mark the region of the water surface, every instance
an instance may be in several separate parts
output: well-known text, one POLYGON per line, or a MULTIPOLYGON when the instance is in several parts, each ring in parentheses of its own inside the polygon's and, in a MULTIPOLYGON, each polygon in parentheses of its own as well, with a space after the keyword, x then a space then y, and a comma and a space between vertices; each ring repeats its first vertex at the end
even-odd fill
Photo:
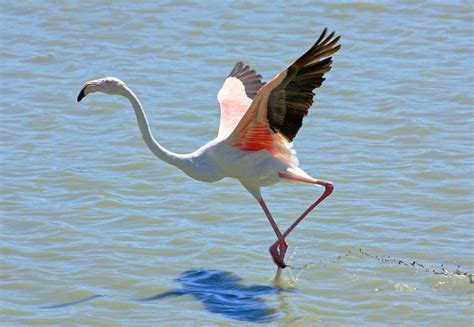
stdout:
MULTIPOLYGON (((473 49, 472 4, 468 2, 349 2, 253 1, 237 3, 226 1, 189 2, 79 1, 2 1, 0 14, 1 32, 1 186, 2 320, 6 325, 143 325, 229 325, 265 322, 271 325, 374 325, 383 324, 470 325, 473 317, 473 286, 466 277, 453 271, 473 273, 473 49), (154 158, 141 140, 132 109, 124 99, 97 94, 78 104, 75 99, 84 81, 112 75, 124 80, 138 94, 147 112, 156 139, 175 152, 191 152, 217 135, 219 112, 215 96, 236 61, 243 60, 268 79, 305 51, 326 26, 342 35, 342 47, 295 142, 302 168, 313 176, 335 182, 335 192, 289 237, 288 263, 294 267, 285 271, 281 285, 272 284, 275 269, 267 250, 275 237, 257 202, 236 182, 230 179, 214 184, 200 184, 154 158), (254 320, 227 314, 206 303, 217 294, 233 294, 252 310, 262 309, 254 320), (216 276, 232 276, 231 293, 224 292, 225 284, 213 281, 203 294, 180 283, 189 271, 218 272, 216 276), (184 288, 188 292, 151 301, 136 301, 184 288), (244 292, 254 285, 273 291, 249 294, 244 292), (78 302, 49 309, 41 307, 78 302)), ((281 185, 263 191, 279 224, 286 227, 320 192, 312 187, 281 185)), ((233 297, 218 297, 220 306, 233 297)))

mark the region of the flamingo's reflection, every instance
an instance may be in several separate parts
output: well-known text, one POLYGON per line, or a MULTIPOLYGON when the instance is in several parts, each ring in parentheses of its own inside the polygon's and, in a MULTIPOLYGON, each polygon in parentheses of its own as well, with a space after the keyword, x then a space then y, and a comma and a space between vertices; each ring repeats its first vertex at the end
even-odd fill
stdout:
MULTIPOLYGON (((276 309, 271 308, 265 303, 261 297, 267 295, 276 294, 283 291, 283 289, 266 285, 253 285, 247 286, 242 284, 241 278, 232 272, 215 270, 196 269, 183 272, 176 280, 182 287, 174 289, 145 298, 135 299, 139 301, 155 301, 170 297, 186 295, 190 295, 202 303, 205 309, 213 313, 217 313, 236 320, 259 323, 272 321, 278 317, 278 313, 276 309)), ((50 309, 63 307, 82 303, 96 298, 105 297, 102 295, 95 295, 78 301, 45 307, 50 309)))
POLYGON ((180 283, 182 287, 139 300, 144 301, 151 301, 160 299, 171 296, 191 295, 201 302, 208 311, 221 314, 233 319, 252 322, 267 322, 277 318, 277 311, 268 307, 260 297, 266 295, 275 294, 283 290, 282 289, 264 285, 256 285, 246 286, 241 283, 241 278, 233 273, 225 271, 198 269, 200 270, 188 270, 175 280, 180 283))

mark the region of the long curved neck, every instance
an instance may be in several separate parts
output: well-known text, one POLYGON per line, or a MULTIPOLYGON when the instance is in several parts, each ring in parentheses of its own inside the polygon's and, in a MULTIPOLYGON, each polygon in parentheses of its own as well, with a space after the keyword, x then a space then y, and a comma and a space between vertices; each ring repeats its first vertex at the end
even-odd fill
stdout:
POLYGON ((145 113, 141 104, 138 98, 128 87, 124 87, 122 95, 128 99, 131 103, 135 112, 140 131, 144 140, 146 144, 153 154, 154 154, 160 159, 183 170, 184 170, 186 165, 185 163, 187 155, 177 154, 170 151, 166 149, 158 143, 151 133, 150 129, 145 113))

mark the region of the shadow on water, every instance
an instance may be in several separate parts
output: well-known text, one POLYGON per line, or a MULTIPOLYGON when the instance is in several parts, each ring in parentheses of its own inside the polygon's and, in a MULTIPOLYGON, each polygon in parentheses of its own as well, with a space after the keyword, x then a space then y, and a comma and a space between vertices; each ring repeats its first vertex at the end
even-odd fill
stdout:
POLYGON ((259 298, 260 296, 279 293, 282 289, 269 286, 261 285, 246 286, 241 284, 241 279, 236 275, 230 272, 213 270, 190 270, 183 273, 176 281, 182 285, 181 289, 177 289, 139 300, 144 301, 151 301, 170 296, 191 295, 201 302, 208 311, 224 315, 230 318, 243 321, 256 322, 267 322, 276 318, 276 310, 268 307, 263 300, 259 298))
MULTIPOLYGON (((220 314, 232 319, 249 322, 260 323, 272 321, 277 318, 277 310, 269 307, 260 297, 265 295, 276 294, 285 290, 284 289, 265 285, 254 285, 246 286, 241 283, 241 278, 232 272, 215 270, 196 269, 183 272, 175 281, 181 284, 181 288, 174 289, 145 298, 137 299, 130 299, 130 301, 155 301, 170 297, 175 297, 185 295, 190 295, 202 303, 206 310, 210 312, 220 314)), ((51 309, 64 307, 79 304, 94 299, 104 297, 104 295, 95 295, 78 301, 51 306, 43 307, 45 309, 51 309)))

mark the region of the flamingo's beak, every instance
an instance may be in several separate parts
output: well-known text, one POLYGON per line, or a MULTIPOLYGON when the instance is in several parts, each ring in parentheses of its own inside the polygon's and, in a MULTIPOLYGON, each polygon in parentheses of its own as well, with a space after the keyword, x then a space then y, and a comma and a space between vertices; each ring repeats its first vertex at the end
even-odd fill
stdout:
POLYGON ((97 92, 101 85, 99 80, 94 80, 92 81, 86 82, 78 95, 77 100, 79 102, 86 96, 91 93, 96 92, 97 92))
POLYGON ((77 101, 79 102, 86 96, 85 91, 85 90, 87 86, 84 86, 81 90, 79 94, 78 93, 77 101))

